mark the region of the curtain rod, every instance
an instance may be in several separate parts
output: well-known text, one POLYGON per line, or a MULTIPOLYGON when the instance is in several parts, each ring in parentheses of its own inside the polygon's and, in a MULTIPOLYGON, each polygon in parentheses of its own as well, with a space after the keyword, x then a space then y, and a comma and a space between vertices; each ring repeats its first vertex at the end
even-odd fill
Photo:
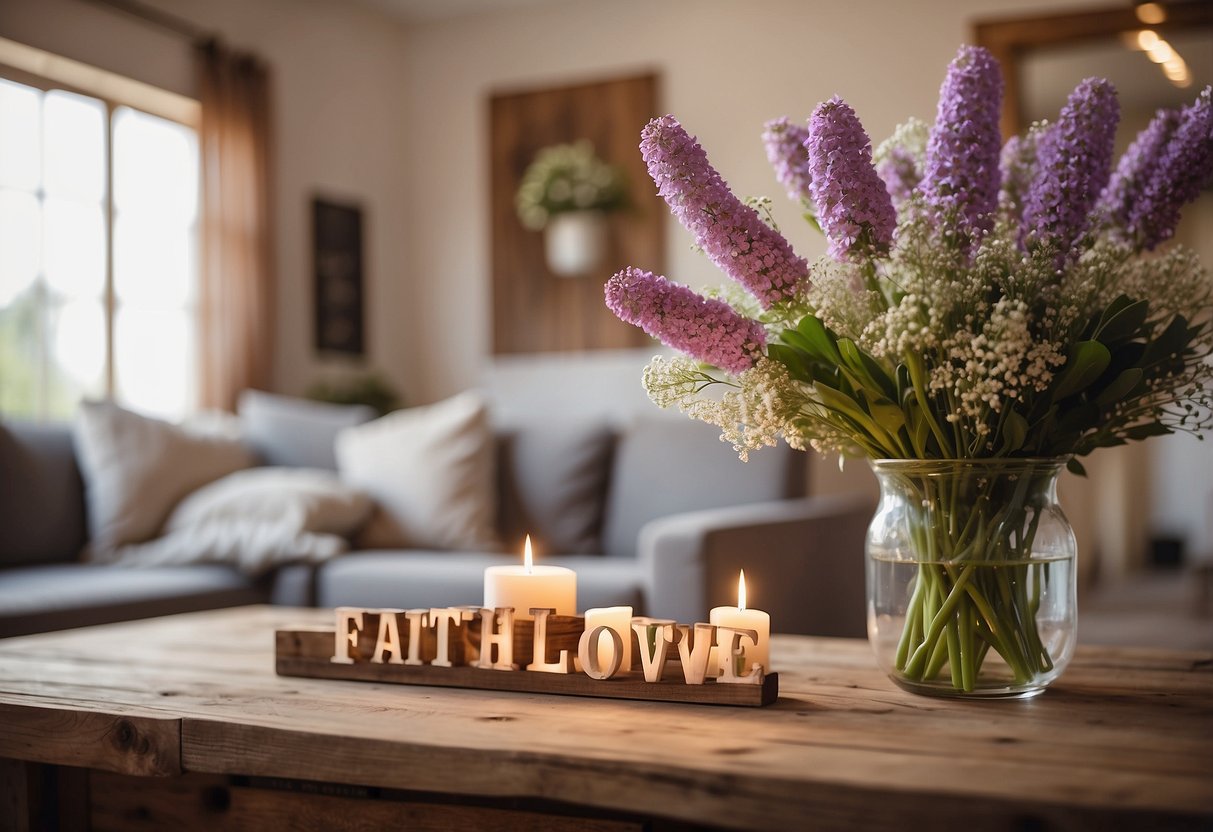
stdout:
POLYGON ((107 7, 134 17, 145 23, 155 26, 192 41, 197 44, 205 44, 215 39, 216 34, 201 27, 186 19, 137 0, 82 0, 91 4, 107 7))

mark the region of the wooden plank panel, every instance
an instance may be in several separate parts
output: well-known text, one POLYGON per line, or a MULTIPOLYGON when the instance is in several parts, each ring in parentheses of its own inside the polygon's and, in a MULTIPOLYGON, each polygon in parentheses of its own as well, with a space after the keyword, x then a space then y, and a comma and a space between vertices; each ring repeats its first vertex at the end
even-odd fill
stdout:
POLYGON ((233 783, 225 776, 193 774, 169 779, 151 779, 96 772, 90 776, 91 828, 99 832, 110 830, 174 830, 180 832, 258 832, 277 829, 341 831, 349 830, 405 829, 409 832, 446 832, 453 829, 490 829, 502 832, 527 832, 540 828, 554 832, 643 832, 641 822, 543 814, 533 811, 485 806, 427 802, 368 794, 369 790, 337 789, 318 783, 283 783, 276 789, 233 783))
POLYGON ((651 73, 639 76, 539 90, 493 94, 489 102, 492 249, 493 345, 495 354, 636 347, 651 343, 641 331, 618 321, 604 306, 603 283, 613 273, 629 264, 659 272, 664 269, 664 226, 667 213, 645 168, 638 149, 641 128, 657 114, 657 77, 651 73), (605 261, 595 273, 577 278, 561 278, 549 272, 543 252, 543 234, 522 227, 515 210, 515 195, 523 174, 540 148, 589 138, 599 156, 622 169, 628 181, 632 209, 609 216, 610 240, 605 261))
POLYGON ((62 706, 54 707, 0 702, 0 756, 36 762, 85 767, 143 776, 164 776, 180 773, 180 719, 108 714, 62 706))

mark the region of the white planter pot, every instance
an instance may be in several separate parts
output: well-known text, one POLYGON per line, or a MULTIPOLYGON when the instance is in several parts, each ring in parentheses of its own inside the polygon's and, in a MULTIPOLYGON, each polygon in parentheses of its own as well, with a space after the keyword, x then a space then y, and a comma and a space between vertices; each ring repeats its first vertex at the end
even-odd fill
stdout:
POLYGON ((601 264, 606 255, 608 226, 604 215, 598 211, 577 211, 558 214, 550 219, 544 230, 545 253, 548 266, 552 273, 561 277, 576 277, 588 274, 601 264))

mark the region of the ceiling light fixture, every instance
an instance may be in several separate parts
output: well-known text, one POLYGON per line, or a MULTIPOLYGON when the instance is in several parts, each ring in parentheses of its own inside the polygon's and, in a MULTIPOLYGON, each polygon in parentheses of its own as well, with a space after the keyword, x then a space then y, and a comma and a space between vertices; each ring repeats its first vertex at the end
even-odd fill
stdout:
POLYGON ((1146 51, 1150 60, 1158 64, 1163 64, 1175 57, 1176 54, 1170 45, 1165 40, 1161 40, 1153 47, 1146 51))
POLYGON ((1166 21, 1166 11, 1161 4, 1152 2, 1139 4, 1135 10, 1137 18, 1143 23, 1149 25, 1157 25, 1166 21))
POLYGON ((1141 50, 1149 50, 1157 46, 1161 39, 1156 32, 1147 29, 1137 32, 1136 37, 1136 41, 1137 47, 1141 50))

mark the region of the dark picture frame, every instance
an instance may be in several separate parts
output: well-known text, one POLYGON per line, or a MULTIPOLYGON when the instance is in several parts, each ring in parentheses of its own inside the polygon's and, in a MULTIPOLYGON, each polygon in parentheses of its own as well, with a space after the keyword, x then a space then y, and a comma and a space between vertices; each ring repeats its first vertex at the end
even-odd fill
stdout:
POLYGON ((314 197, 311 202, 314 296, 314 341, 317 352, 361 356, 365 354, 364 309, 363 210, 358 204, 336 202, 323 197, 314 197))

